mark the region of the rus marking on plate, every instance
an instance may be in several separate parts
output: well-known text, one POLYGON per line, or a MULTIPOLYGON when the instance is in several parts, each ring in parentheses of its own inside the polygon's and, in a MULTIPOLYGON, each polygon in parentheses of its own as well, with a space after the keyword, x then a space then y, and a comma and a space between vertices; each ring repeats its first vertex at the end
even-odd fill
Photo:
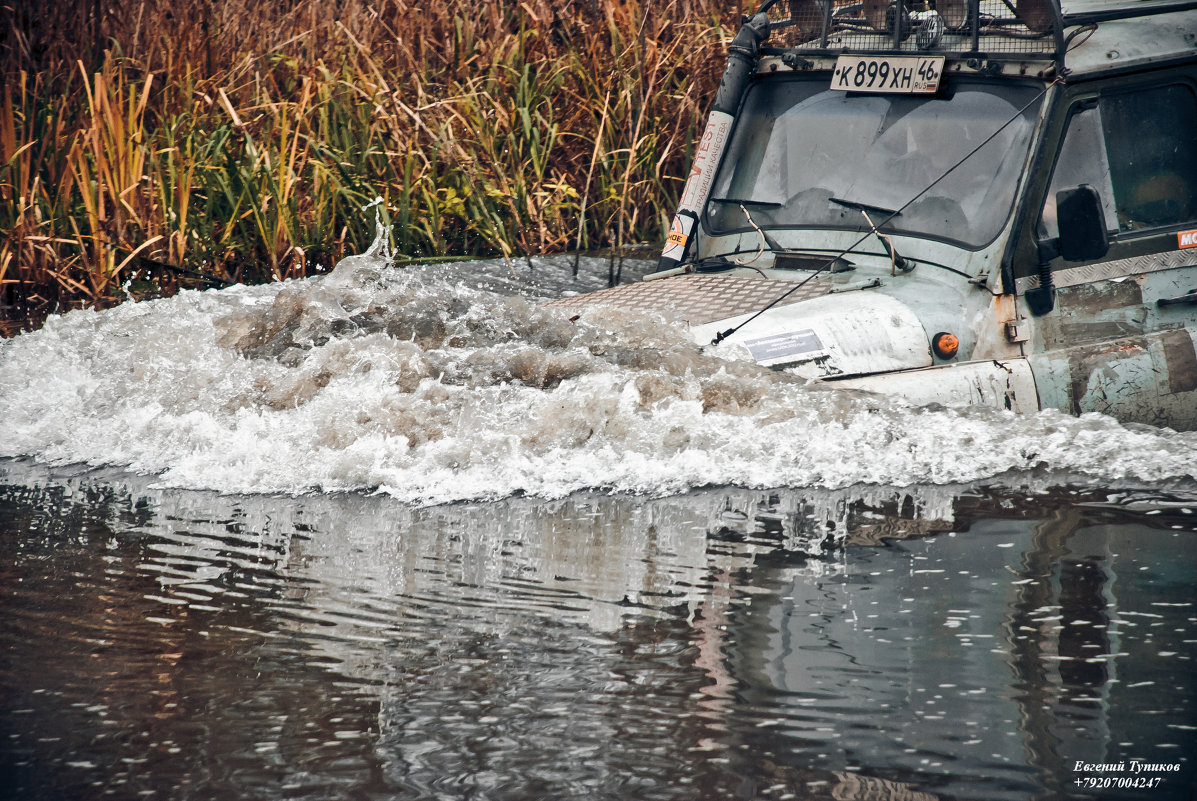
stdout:
POLYGON ((915 57, 889 56, 858 56, 840 55, 832 74, 831 89, 845 91, 921 94, 936 92, 942 74, 945 58, 941 56, 919 56, 915 57))
POLYGON ((814 330, 806 329, 745 341, 744 343, 755 361, 760 362, 806 354, 818 354, 823 352, 824 347, 814 330))

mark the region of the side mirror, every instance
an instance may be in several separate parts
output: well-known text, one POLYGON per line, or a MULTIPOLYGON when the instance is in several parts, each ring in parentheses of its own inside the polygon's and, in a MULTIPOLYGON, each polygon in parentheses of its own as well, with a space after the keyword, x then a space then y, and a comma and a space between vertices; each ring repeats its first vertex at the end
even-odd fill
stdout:
POLYGON ((1088 261, 1102 258, 1110 250, 1101 198, 1097 190, 1087 184, 1084 184, 1057 192, 1056 200, 1060 255, 1066 261, 1088 261))

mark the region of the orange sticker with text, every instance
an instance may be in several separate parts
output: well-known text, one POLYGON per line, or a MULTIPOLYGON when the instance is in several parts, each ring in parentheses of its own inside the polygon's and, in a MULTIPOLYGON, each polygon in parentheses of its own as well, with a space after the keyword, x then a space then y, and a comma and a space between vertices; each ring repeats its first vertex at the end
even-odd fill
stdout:
POLYGON ((1193 230, 1178 232, 1178 247, 1181 249, 1193 247, 1197 247, 1197 229, 1193 230))

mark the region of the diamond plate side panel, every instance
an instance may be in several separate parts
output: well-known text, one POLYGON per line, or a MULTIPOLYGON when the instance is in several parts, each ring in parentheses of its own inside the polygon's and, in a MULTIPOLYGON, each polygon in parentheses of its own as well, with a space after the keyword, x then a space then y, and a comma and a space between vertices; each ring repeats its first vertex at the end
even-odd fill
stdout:
MULTIPOLYGON (((1053 284, 1059 288, 1073 286, 1115 278, 1150 273, 1187 266, 1197 266, 1197 249, 1170 251, 1144 256, 1099 263, 1055 271, 1053 275, 1053 284)), ((1028 289, 1036 288, 1039 284, 1038 276, 1028 276, 1017 279, 1016 286, 1018 294, 1024 294, 1028 289)))
MULTIPOLYGON (((577 313, 589 308, 604 307, 633 311, 661 313, 668 318, 698 325, 756 311, 774 301, 796 286, 795 282, 728 276, 690 274, 620 286, 595 292, 549 301, 545 305, 577 313)), ((829 293, 831 288, 815 280, 795 290, 776 305, 785 306, 829 293)))

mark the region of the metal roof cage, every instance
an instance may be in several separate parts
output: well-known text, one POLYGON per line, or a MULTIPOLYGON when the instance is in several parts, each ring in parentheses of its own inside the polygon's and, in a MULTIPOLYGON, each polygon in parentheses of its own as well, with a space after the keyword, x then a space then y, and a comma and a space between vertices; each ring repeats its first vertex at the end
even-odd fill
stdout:
POLYGON ((1093 27, 1096 23, 1196 9, 1196 0, 766 0, 758 13, 768 14, 770 35, 762 52, 795 51, 795 55, 835 55, 847 52, 895 53, 925 52, 933 54, 1008 60, 1054 60, 1060 63, 1070 40, 1065 29, 1077 26, 1093 27))
POLYGON ((1059 6, 1052 0, 857 0, 771 0, 760 9, 769 15, 771 35, 763 51, 777 49, 832 53, 855 52, 892 53, 903 52, 953 53, 999 57, 1052 59, 1061 51, 1063 25, 1059 6))

